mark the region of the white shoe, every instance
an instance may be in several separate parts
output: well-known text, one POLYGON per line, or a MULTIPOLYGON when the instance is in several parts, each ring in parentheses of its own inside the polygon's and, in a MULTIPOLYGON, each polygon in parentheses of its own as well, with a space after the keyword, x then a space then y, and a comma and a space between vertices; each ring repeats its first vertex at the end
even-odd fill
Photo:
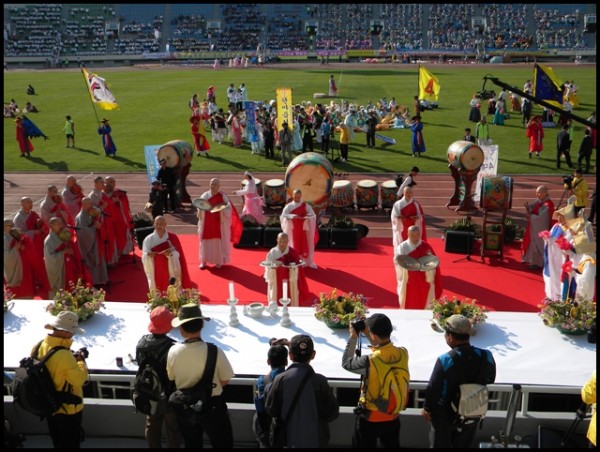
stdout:
POLYGON ((314 263, 310 263, 312 264, 308 264, 308 267, 313 269, 317 269, 319 267, 314 263))

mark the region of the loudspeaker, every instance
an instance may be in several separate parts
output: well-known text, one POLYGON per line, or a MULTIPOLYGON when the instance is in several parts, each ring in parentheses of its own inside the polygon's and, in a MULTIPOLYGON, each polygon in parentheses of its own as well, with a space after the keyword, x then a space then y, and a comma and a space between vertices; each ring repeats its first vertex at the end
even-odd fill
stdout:
POLYGON ((327 248, 329 247, 330 235, 330 228, 318 228, 319 239, 315 246, 316 249, 322 249, 327 248))
POLYGON ((134 229, 135 236, 137 244, 140 250, 142 250, 143 242, 144 239, 155 230, 153 226, 148 226, 150 227, 146 227, 138 228, 134 229))
POLYGON ((444 251, 449 253, 468 254, 472 253, 473 245, 475 240, 475 236, 474 232, 470 231, 457 231, 447 230, 445 238, 445 247, 444 251))
POLYGON ((237 248, 256 248, 262 246, 262 234, 263 228, 260 226, 254 227, 250 227, 246 226, 244 228, 238 244, 234 245, 237 248))
POLYGON ((358 243, 358 229, 356 228, 344 229, 346 228, 331 228, 330 248, 339 249, 357 249, 358 243))
POLYGON ((262 246, 269 249, 277 245, 277 235, 282 232, 281 227, 264 227, 263 233, 262 246))

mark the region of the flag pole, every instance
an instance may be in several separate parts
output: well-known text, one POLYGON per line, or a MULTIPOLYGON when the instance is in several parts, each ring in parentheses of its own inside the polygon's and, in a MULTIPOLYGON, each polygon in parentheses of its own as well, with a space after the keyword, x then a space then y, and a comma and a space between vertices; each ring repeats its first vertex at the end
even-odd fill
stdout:
POLYGON ((89 96, 90 96, 90 100, 98 125, 100 124, 100 121, 97 114, 90 89, 89 90, 89 86, 85 73, 84 69, 82 66, 81 71, 82 75, 84 79, 85 86, 89 96))
POLYGON ((417 79, 417 95, 418 99, 417 99, 420 103, 420 98, 419 100, 420 94, 420 77, 421 69, 421 65, 420 62, 418 66, 417 79))

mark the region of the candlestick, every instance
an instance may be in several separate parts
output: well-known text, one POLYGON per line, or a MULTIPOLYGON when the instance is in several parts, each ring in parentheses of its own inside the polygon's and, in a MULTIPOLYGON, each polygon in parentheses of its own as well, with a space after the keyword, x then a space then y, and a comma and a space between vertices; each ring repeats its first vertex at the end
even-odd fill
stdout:
POLYGON ((282 317, 280 323, 281 326, 287 327, 291 325, 292 323, 290 319, 288 308, 289 303, 290 305, 291 299, 287 298, 282 298, 278 301, 283 305, 282 312, 282 317))
POLYGON ((234 289, 234 285, 233 281, 229 281, 229 299, 233 300, 234 298, 235 300, 234 289))
POLYGON ((285 279, 283 280, 282 297, 282 298, 286 299, 288 294, 288 281, 289 280, 285 279))
POLYGON ((229 326, 237 326, 240 324, 236 310, 236 305, 238 301, 236 298, 231 298, 227 300, 227 302, 230 306, 230 317, 229 326))

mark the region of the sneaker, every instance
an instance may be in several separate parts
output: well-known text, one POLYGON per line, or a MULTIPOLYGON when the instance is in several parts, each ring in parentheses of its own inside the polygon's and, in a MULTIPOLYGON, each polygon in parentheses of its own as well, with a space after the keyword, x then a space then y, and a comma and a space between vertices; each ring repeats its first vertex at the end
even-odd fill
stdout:
POLYGON ((197 152, 196 155, 198 157, 202 154, 199 152, 197 152))
POLYGON ((198 267, 202 270, 203 270, 207 268, 206 264, 202 264, 198 267))
POLYGON ((538 153, 536 153, 536 158, 539 159, 540 159, 540 154, 538 153))

